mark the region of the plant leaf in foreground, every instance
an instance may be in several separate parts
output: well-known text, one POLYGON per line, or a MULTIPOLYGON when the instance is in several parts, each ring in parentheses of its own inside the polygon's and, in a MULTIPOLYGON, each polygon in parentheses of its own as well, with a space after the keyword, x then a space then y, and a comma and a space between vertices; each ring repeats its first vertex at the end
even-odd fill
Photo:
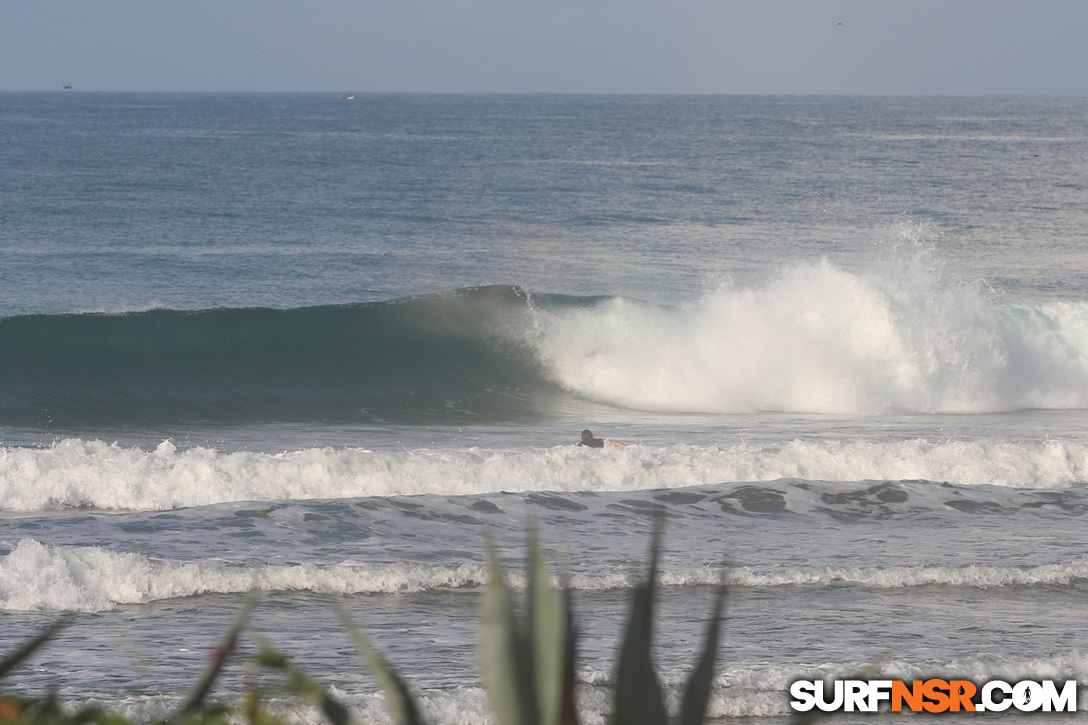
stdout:
POLYGON ((30 656, 42 646, 54 637, 71 622, 73 616, 67 615, 59 618, 40 633, 29 639, 13 652, 2 660, 0 660, 0 678, 8 672, 30 656))
POLYGON ((266 642, 261 642, 257 660, 262 666, 281 671, 288 675, 287 690, 292 693, 307 698, 320 709, 328 720, 334 725, 355 725, 355 720, 346 706, 328 693, 327 689, 304 672, 292 662, 266 642))
POLYGON ((528 589, 529 643, 532 654, 533 680, 540 725, 554 725, 558 722, 562 707, 567 641, 567 619, 566 602, 552 584, 551 576, 547 569, 538 541, 535 528, 529 534, 528 589))
POLYGON ((699 725, 704 722, 712 687, 717 654, 721 619, 726 591, 724 580, 718 587, 715 602, 703 647, 695 668, 688 679, 681 704, 680 725, 699 725))
POLYGON ((251 591, 227 633, 218 646, 211 661, 189 695, 182 707, 170 720, 174 721, 180 720, 200 708, 213 686, 228 658, 233 651, 250 612, 256 600, 256 594, 251 591))
POLYGON ((570 586, 565 586, 562 591, 562 603, 566 625, 566 635, 564 640, 562 685, 559 718, 559 725, 579 725, 575 701, 575 669, 577 636, 575 631, 570 586))
POLYGON ((342 609, 338 612, 341 621, 350 634, 358 652, 381 687, 389 710, 395 725, 425 725, 426 721, 422 718, 417 704, 409 689, 397 672, 390 666, 381 654, 372 644, 364 632, 354 625, 347 613, 342 609))
POLYGON ((539 725, 535 693, 532 678, 531 649, 514 610, 513 596, 507 583, 493 543, 489 541, 487 549, 488 563, 488 582, 484 593, 478 639, 479 662, 489 700, 497 725, 539 725))
POLYGON ((624 639, 622 643, 615 675, 614 709, 612 715, 613 725, 665 725, 667 721, 661 689, 651 661, 651 653, 653 614, 653 600, 662 527, 662 521, 659 516, 655 522, 651 545, 649 571, 646 579, 635 587, 631 599, 631 611, 624 639))

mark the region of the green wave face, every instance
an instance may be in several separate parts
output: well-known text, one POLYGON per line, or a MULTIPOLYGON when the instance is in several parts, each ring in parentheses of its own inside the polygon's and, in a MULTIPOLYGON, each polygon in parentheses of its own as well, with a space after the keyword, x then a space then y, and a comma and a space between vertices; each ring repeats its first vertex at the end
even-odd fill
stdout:
POLYGON ((379 303, 279 310, 263 308, 192 311, 161 310, 116 314, 27 315, 0 320, 0 424, 43 426, 83 426, 190 421, 232 423, 266 421, 437 421, 468 418, 505 419, 531 415, 538 398, 556 393, 519 333, 528 323, 528 298, 519 288, 485 287, 379 303))

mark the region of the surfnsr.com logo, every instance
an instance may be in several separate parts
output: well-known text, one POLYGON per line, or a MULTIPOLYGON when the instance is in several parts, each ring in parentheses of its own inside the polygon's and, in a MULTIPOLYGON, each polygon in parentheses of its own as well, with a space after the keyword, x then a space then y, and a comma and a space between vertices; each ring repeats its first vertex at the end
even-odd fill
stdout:
POLYGON ((827 712, 877 712, 884 708, 894 712, 908 711, 933 713, 952 712, 1000 712, 1012 709, 1022 712, 1075 712, 1077 708, 1077 684, 1074 679, 1060 683, 1051 680, 1008 682, 997 680, 988 681, 980 687, 968 680, 927 679, 908 682, 897 680, 847 680, 825 682, 821 680, 798 680, 790 686, 791 706, 795 712, 807 712, 816 709, 827 712))

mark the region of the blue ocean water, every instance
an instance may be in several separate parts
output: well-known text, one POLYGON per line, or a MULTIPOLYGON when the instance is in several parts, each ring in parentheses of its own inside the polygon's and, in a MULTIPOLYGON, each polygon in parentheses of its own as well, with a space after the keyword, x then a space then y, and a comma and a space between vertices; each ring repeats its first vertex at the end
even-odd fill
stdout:
MULTIPOLYGON (((537 523, 555 561, 568 560, 580 627, 579 694, 588 723, 604 722, 617 641, 657 511, 667 515, 656 657, 673 700, 692 661, 721 571, 732 581, 712 715, 754 723, 786 720, 789 682, 878 666, 886 677, 1088 678, 1080 604, 1088 577, 1084 523, 1088 474, 1088 99, 1037 98, 700 97, 0 93, 0 652, 69 610, 80 614, 55 644, 6 682, 29 693, 57 690, 71 702, 107 702, 141 718, 159 718, 176 706, 251 587, 264 591, 253 624, 371 721, 387 721, 376 687, 356 661, 335 611, 342 604, 423 694, 426 710, 439 722, 481 722, 487 709, 473 655, 487 534, 516 569, 529 522, 537 523), (593 451, 573 445, 584 427, 628 445, 593 451)), ((240 692, 241 671, 231 672, 223 692, 240 692)))

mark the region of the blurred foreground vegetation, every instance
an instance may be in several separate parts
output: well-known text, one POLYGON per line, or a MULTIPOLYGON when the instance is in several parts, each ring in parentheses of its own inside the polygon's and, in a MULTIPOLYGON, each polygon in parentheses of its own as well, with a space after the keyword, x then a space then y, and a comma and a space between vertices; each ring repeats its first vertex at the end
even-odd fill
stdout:
MULTIPOLYGON (((520 602, 508 584, 493 545, 487 547, 489 580, 484 592, 478 636, 479 662, 495 725, 574 725, 580 721, 574 699, 576 634, 568 586, 554 586, 534 532, 529 533, 526 588, 520 602)), ((161 722, 170 725, 209 725, 214 724, 287 725, 283 718, 270 714, 264 705, 270 697, 286 693, 314 705, 332 725, 356 725, 362 721, 315 679, 255 633, 246 631, 246 621, 255 599, 252 594, 219 644, 205 670, 173 714, 161 722), (219 675, 243 635, 255 642, 257 653, 247 659, 247 666, 274 674, 271 686, 252 687, 229 701, 209 697, 219 675)), ((705 639, 685 686, 678 715, 667 716, 660 684, 651 660, 654 596, 661 529, 659 521, 652 537, 647 575, 631 593, 630 612, 616 664, 610 722, 620 725, 703 724, 712 687, 725 589, 721 584, 708 623, 705 639)), ((0 691, 0 725, 135 725, 126 718, 105 708, 69 708, 55 696, 29 698, 0 691)), ((407 684, 342 610, 341 619, 369 673, 380 685, 393 722, 399 725, 422 725, 427 722, 407 684)), ((72 620, 66 615, 0 661, 0 678, 32 656, 72 620)))

